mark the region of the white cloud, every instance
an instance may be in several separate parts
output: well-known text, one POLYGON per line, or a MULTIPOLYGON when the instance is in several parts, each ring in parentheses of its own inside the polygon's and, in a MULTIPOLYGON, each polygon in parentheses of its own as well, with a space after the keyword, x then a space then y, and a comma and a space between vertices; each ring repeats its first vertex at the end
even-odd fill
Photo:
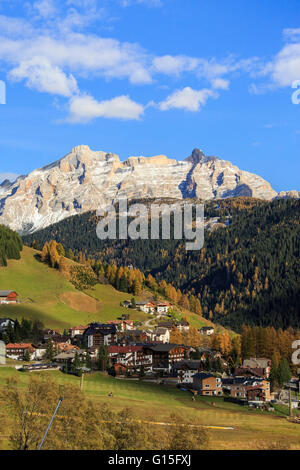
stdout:
POLYGON ((57 10, 53 0, 39 0, 34 3, 33 6, 38 12, 41 17, 46 18, 53 17, 57 12, 57 10))
POLYGON ((283 30, 283 34, 285 39, 291 41, 298 41, 300 38, 300 28, 288 28, 283 30))
POLYGON ((268 81, 264 81, 258 84, 252 84, 250 88, 250 93, 261 94, 269 91, 273 91, 278 88, 291 87, 293 82, 300 79, 300 28, 291 28, 283 30, 283 35, 286 43, 278 53, 270 60, 260 65, 256 71, 255 77, 268 78, 268 81))
POLYGON ((18 64, 39 59, 47 61, 54 67, 66 68, 73 73, 75 72, 82 76, 89 75, 103 76, 107 78, 128 78, 131 83, 138 84, 152 83, 152 78, 147 66, 147 56, 141 48, 135 44, 123 43, 113 39, 75 33, 69 33, 57 39, 50 35, 41 35, 17 40, 0 37, 0 59, 13 64, 18 64))
POLYGON ((229 81, 222 78, 215 78, 217 79, 213 79, 211 83, 213 88, 215 89, 228 90, 229 88, 229 81))
POLYGON ((176 90, 173 94, 169 95, 165 101, 159 103, 159 108, 164 111, 174 108, 183 109, 194 112, 199 111, 201 107, 205 105, 209 97, 217 98, 217 93, 209 89, 195 90, 189 87, 186 87, 180 90, 176 90))
MULTIPOLYGON (((84 32, 84 28, 101 15, 100 11, 104 3, 97 0, 68 0, 64 2, 53 0, 36 0, 27 4, 27 10, 32 16, 31 20, 0 16, 0 64, 8 70, 8 79, 24 81, 27 86, 38 91, 70 98, 70 120, 81 122, 99 116, 126 119, 139 119, 146 108, 123 95, 111 100, 99 102, 89 95, 79 91, 77 83, 78 78, 100 79, 99 77, 109 80, 115 79, 126 80, 135 85, 152 84, 161 73, 179 79, 182 74, 189 73, 200 81, 207 81, 208 85, 198 85, 199 91, 179 84, 177 90, 157 105, 158 109, 165 110, 173 108, 197 111, 202 108, 210 97, 214 98, 218 97, 217 90, 228 90, 230 82, 228 78, 242 72, 251 73, 258 68, 258 58, 239 60, 232 55, 223 59, 194 57, 190 57, 183 54, 173 55, 167 54, 156 57, 135 43, 122 42, 115 39, 84 32)), ((263 68, 263 76, 272 76, 271 84, 263 84, 263 89, 270 89, 275 84, 290 83, 290 77, 296 75, 300 78, 300 44, 293 43, 285 46, 275 59, 263 68), (284 72, 290 76, 284 79, 284 72)), ((161 6, 164 2, 157 0, 126 0, 124 4, 143 3, 154 6, 161 6)), ((286 37, 294 37, 298 34, 296 30, 286 30, 286 37)), ((258 92, 262 87, 255 85, 252 92, 258 92)), ((157 83, 157 87, 167 86, 163 83, 157 83)))
POLYGON ((69 97, 78 92, 78 88, 76 80, 71 74, 68 77, 59 67, 51 65, 47 59, 43 57, 35 57, 33 60, 23 61, 9 73, 9 77, 13 80, 17 81, 26 80, 26 84, 29 88, 33 88, 39 91, 69 97))
POLYGON ((174 56, 168 55, 157 57, 153 59, 153 67, 154 71, 170 75, 174 74, 177 75, 183 72, 192 71, 196 69, 199 63, 199 59, 189 57, 182 55, 174 56))
POLYGON ((300 43, 292 43, 284 46, 282 50, 278 53, 272 61, 267 64, 264 70, 264 75, 269 75, 272 81, 276 86, 281 87, 290 87, 295 80, 300 79, 300 43))
POLYGON ((229 84, 225 82, 224 76, 230 74, 241 72, 251 73, 252 71, 257 69, 259 60, 255 57, 249 59, 237 60, 233 55, 221 60, 218 60, 214 58, 208 59, 192 57, 181 55, 174 56, 170 55, 155 57, 152 62, 152 71, 155 73, 162 73, 168 75, 179 75, 185 72, 193 72, 197 78, 203 78, 211 82, 216 81, 216 89, 219 85, 220 88, 227 89, 229 84))
POLYGON ((143 4, 150 7, 161 7, 163 4, 162 0, 120 0, 121 5, 125 7, 134 5, 135 4, 143 4))
POLYGON ((133 101, 126 95, 116 97, 110 100, 100 101, 95 100, 91 95, 79 95, 70 99, 70 113, 68 121, 74 123, 78 123, 87 122, 95 118, 99 118, 99 117, 116 119, 131 120, 138 120, 144 114, 144 107, 141 105, 133 101))
POLYGON ((26 20, 20 18, 8 17, 4 15, 0 15, 0 30, 2 35, 5 35, 17 37, 32 33, 32 28, 28 23, 26 20))

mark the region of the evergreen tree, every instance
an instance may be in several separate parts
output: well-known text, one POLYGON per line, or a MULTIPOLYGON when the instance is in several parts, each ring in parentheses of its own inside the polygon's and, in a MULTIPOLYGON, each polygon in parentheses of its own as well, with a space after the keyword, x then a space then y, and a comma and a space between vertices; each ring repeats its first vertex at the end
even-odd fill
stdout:
POLYGON ((51 340, 48 340, 46 351, 46 354, 47 360, 48 358, 51 363, 53 360, 55 355, 55 351, 54 346, 51 340))
POLYGON ((80 369, 82 365, 81 362, 79 355, 77 350, 76 349, 74 359, 72 363, 72 371, 73 373, 81 375, 81 371, 80 369))
POLYGON ((99 370, 104 371, 108 369, 109 365, 109 360, 108 347, 105 345, 100 345, 98 350, 97 359, 97 366, 99 370))
POLYGON ((85 363, 85 367, 91 369, 92 365, 90 353, 87 351, 86 350, 85 363))
POLYGON ((278 368, 278 382, 280 386, 282 386, 290 381, 292 376, 288 361, 286 360, 288 359, 284 358, 280 361, 278 368))
POLYGON ((8 339, 7 343, 12 342, 10 343, 15 343, 15 335, 14 328, 12 326, 11 322, 9 322, 7 327, 5 331, 6 338, 8 339))
POLYGON ((30 351, 26 350, 24 356, 24 361, 29 362, 30 361, 30 357, 29 352, 30 351))

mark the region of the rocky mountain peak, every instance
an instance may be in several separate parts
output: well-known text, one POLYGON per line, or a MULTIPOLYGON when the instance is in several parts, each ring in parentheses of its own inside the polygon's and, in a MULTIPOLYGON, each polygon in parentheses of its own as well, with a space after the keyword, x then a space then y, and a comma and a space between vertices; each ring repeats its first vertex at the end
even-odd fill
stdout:
POLYGON ((97 210, 100 204, 112 202, 120 197, 129 199, 154 198, 184 199, 191 197, 202 200, 217 199, 239 196, 250 196, 262 199, 270 200, 277 196, 270 184, 257 175, 240 170, 229 162, 213 157, 206 157, 201 149, 195 148, 190 156, 185 161, 178 161, 162 155, 151 157, 130 157, 122 163, 117 154, 100 151, 92 151, 88 145, 80 145, 73 148, 69 154, 55 162, 18 179, 14 183, 1 185, 0 212, 0 223, 8 225, 13 229, 23 233, 33 232, 59 221, 67 217, 92 210, 97 210))
POLYGON ((87 145, 80 145, 73 147, 71 153, 75 153, 78 154, 85 152, 91 152, 91 150, 89 146, 87 145))
POLYGON ((2 188, 6 188, 10 186, 11 184, 10 180, 6 179, 0 184, 1 189, 2 188))
POLYGON ((190 162, 194 165, 196 165, 199 163, 206 163, 213 160, 218 160, 218 158, 216 157, 206 156, 202 150, 198 148, 195 148, 192 152, 191 156, 186 159, 186 161, 190 162))
POLYGON ((193 150, 190 158, 192 162, 197 163, 198 163, 205 159, 206 158, 205 155, 201 149, 196 148, 194 149, 193 150))

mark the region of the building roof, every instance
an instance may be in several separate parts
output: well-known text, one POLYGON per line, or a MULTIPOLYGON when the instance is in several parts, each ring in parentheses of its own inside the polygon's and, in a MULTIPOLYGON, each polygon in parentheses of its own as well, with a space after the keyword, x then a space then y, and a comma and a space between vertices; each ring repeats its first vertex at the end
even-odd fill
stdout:
POLYGON ((15 291, 9 290, 0 290, 0 297, 6 297, 10 294, 12 293, 16 293, 15 291))
POLYGON ((265 380, 264 378, 249 377, 241 376, 234 376, 232 377, 228 377, 221 379, 223 380, 223 384, 228 385, 253 385, 253 383, 261 382, 265 380))
POLYGON ((79 330, 84 330, 88 328, 88 326, 84 326, 80 325, 79 326, 73 327, 69 329, 70 331, 79 330))
POLYGON ((133 346, 135 345, 129 346, 121 346, 111 345, 113 346, 109 346, 108 349, 109 353, 129 353, 142 350, 142 346, 133 346))
POLYGON ((183 367, 185 367, 190 370, 195 370, 199 369, 201 364, 203 364, 204 363, 200 360, 183 360, 175 363, 173 366, 174 369, 180 369, 183 367))
POLYGON ((154 307, 156 306, 151 302, 149 301, 145 302, 136 302, 136 306, 143 306, 150 305, 154 307))
POLYGON ((145 332, 141 330, 135 329, 133 330, 126 330, 122 332, 122 336, 139 336, 145 334, 145 332))
POLYGON ((160 327, 171 329, 175 326, 175 323, 171 321, 167 321, 163 322, 159 322, 158 325, 160 327))
POLYGON ((243 362, 243 366, 247 367, 256 368, 267 368, 271 361, 269 360, 271 359, 263 358, 248 358, 250 359, 245 359, 243 362))
POLYGON ((175 348, 182 348, 186 349, 185 346, 180 345, 176 344, 172 344, 166 343, 162 344, 160 343, 158 344, 157 344, 149 346, 149 348, 155 352, 168 352, 175 348))
POLYGON ((265 375, 265 369, 260 367, 248 367, 242 366, 244 367, 238 367, 234 370, 234 374, 237 375, 249 374, 253 376, 264 377, 265 375))
POLYGON ((64 352, 63 352, 55 356, 54 359, 63 359, 61 360, 67 359, 71 359, 75 358, 75 356, 76 352, 73 350, 72 351, 64 352))
POLYGON ((160 335, 165 335, 169 330, 166 328, 160 327, 156 327, 154 331, 155 334, 160 335))
POLYGON ((35 347, 30 343, 9 343, 6 345, 6 349, 26 349, 30 348, 32 349, 35 347))
POLYGON ((201 328, 201 330, 206 331, 210 330, 214 330, 214 327, 212 326, 205 326, 201 328))
POLYGON ((265 390, 263 386, 261 385, 247 385, 249 386, 245 386, 245 391, 258 390, 265 390))
POLYGON ((73 350, 77 350, 80 349, 76 346, 68 343, 63 342, 59 343, 60 342, 56 343, 56 344, 60 350, 63 350, 64 352, 73 350))
POLYGON ((193 375, 193 378, 198 378, 202 380, 208 378, 216 378, 216 375, 212 374, 208 372, 207 373, 205 372, 200 372, 193 375))
POLYGON ((117 330, 115 325, 111 324, 92 323, 89 327, 85 332, 88 335, 93 335, 91 334, 99 333, 103 335, 116 334, 117 330))

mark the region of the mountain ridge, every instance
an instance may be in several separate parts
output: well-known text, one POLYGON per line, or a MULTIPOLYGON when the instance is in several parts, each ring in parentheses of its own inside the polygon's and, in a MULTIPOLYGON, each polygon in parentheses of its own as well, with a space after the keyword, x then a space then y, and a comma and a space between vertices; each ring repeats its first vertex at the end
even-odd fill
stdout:
MULTIPOLYGON (((214 156, 205 156, 202 150, 196 148, 189 157, 181 161, 163 155, 130 157, 122 162, 117 154, 100 151, 92 151, 88 145, 78 145, 63 157, 24 176, 18 177, 13 183, 0 185, 0 222, 21 233, 32 233, 70 216, 97 209, 102 204, 112 203, 119 198, 135 199, 142 198, 171 198, 178 199, 195 198, 201 200, 222 199, 230 197, 245 196, 266 200, 271 200, 279 196, 269 183, 259 176, 240 169, 231 163, 214 156)), ((282 197, 290 197, 288 192, 282 197)))

